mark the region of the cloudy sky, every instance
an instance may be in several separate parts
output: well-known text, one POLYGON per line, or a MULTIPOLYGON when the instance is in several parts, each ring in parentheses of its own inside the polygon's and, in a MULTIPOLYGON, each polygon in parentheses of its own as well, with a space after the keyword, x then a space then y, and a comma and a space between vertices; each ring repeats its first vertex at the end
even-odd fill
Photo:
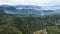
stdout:
POLYGON ((20 5, 18 4, 22 5, 20 4, 25 5, 33 5, 44 6, 48 6, 59 5, 60 4, 60 0, 0 0, 0 5, 3 4, 15 5, 20 5))

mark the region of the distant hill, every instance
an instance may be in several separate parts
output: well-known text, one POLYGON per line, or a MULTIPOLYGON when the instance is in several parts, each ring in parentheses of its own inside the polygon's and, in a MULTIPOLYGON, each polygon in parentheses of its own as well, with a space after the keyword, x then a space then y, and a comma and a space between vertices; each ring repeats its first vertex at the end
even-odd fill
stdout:
POLYGON ((11 7, 11 5, 0 5, 0 7, 11 7))
POLYGON ((3 14, 5 14, 4 10, 1 6, 0 8, 0 15, 3 14))
POLYGON ((2 7, 4 9, 5 13, 10 14, 43 14, 48 13, 45 15, 52 13, 50 12, 55 12, 52 10, 46 10, 42 9, 42 11, 40 6, 27 5, 13 5, 15 6, 7 5, 0 5, 0 7, 2 7))
POLYGON ((17 9, 21 8, 24 9, 41 9, 41 7, 39 6, 27 5, 13 5, 15 6, 7 5, 1 5, 0 7, 6 7, 4 8, 8 7, 6 8, 11 7, 13 7, 17 9))
POLYGON ((16 5, 15 7, 18 9, 41 9, 41 7, 40 6, 28 5, 16 5))
POLYGON ((5 11, 6 10, 13 10, 17 9, 13 6, 9 5, 1 5, 0 7, 3 7, 5 11))

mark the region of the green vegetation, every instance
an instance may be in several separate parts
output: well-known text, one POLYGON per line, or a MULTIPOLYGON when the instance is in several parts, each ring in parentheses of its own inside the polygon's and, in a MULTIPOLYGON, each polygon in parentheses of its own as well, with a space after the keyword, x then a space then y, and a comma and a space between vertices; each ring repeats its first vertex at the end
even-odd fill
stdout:
MULTIPOLYGON (((60 21, 60 16, 58 15, 54 15, 46 16, 34 15, 18 15, 6 14, 3 12, 1 12, 3 10, 0 10, 0 30, 0 34, 34 34, 32 33, 37 31, 41 30, 39 31, 43 30, 44 31, 46 29, 47 34, 59 34, 60 32, 60 26, 56 26, 55 21, 57 24, 59 19, 60 21)), ((43 33, 43 32, 42 31, 42 33, 43 33)))

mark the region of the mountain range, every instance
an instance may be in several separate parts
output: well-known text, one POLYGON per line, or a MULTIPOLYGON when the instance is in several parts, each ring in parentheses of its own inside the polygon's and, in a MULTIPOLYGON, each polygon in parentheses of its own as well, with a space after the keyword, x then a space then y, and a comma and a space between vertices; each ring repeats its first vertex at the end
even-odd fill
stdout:
POLYGON ((46 14, 53 14, 54 10, 46 10, 41 8, 43 7, 39 6, 29 5, 13 5, 15 6, 7 5, 0 5, 0 7, 2 7, 3 8, 5 13, 10 14, 43 14, 41 15, 46 14))

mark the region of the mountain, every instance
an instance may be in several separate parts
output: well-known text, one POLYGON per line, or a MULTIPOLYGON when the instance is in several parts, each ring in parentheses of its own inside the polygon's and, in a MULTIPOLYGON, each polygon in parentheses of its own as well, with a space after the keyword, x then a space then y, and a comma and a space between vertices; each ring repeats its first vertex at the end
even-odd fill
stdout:
POLYGON ((1 14, 5 14, 4 10, 1 6, 0 9, 0 17, 1 15, 1 14))
POLYGON ((0 7, 11 7, 11 5, 0 5, 0 7))
POLYGON ((17 9, 13 6, 9 5, 1 5, 0 7, 3 7, 5 11, 6 10, 13 10, 17 9))
POLYGON ((22 10, 17 10, 11 11, 13 10, 7 11, 5 11, 6 13, 11 14, 34 14, 39 15, 43 14, 47 15, 52 13, 53 12, 55 11, 51 10, 41 10, 29 9, 20 9, 22 10))
POLYGON ((41 9, 41 7, 40 6, 28 5, 16 5, 15 8, 20 9, 41 9))
POLYGON ((10 14, 40 14, 38 15, 43 14, 49 13, 48 14, 55 11, 51 10, 46 10, 42 9, 42 11, 40 6, 27 5, 13 5, 15 6, 7 5, 1 5, 0 7, 2 7, 3 8, 5 13, 10 14))
POLYGON ((41 6, 41 9, 51 10, 55 10, 60 9, 60 6, 58 5, 54 6, 41 6))

